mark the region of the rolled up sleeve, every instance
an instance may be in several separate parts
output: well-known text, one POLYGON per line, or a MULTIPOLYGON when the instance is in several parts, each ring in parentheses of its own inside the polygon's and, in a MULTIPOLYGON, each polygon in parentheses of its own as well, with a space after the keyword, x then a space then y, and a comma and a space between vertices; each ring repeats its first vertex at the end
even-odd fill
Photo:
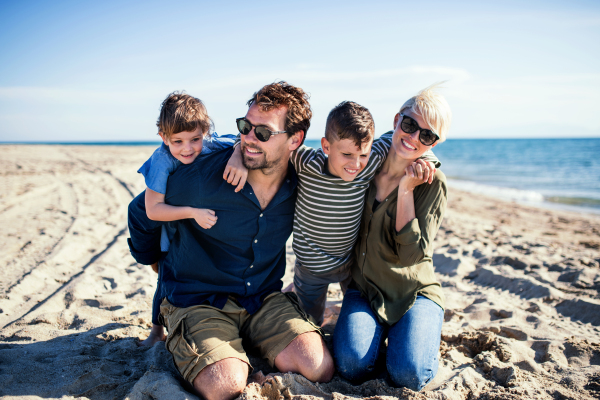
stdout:
POLYGON ((150 220, 146 215, 145 202, 145 193, 144 191, 130 202, 128 209, 128 224, 130 236, 128 243, 133 258, 140 264, 149 265, 159 261, 161 256, 160 243, 162 222, 150 220))

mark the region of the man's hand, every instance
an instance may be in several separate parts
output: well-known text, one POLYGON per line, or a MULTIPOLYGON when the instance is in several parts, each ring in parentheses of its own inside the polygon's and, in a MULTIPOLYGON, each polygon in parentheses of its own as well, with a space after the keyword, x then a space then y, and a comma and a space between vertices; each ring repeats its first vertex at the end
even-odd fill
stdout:
POLYGON ((248 172, 247 168, 243 165, 241 152, 240 147, 242 146, 237 146, 234 151, 228 162, 224 171, 223 178, 225 180, 229 183, 235 186, 237 185, 235 192, 239 192, 244 186, 247 180, 248 172))
POLYGON ((205 209, 191 208, 191 214, 190 218, 193 218, 201 227, 205 229, 209 229, 214 226, 217 221, 217 216, 213 210, 205 209))

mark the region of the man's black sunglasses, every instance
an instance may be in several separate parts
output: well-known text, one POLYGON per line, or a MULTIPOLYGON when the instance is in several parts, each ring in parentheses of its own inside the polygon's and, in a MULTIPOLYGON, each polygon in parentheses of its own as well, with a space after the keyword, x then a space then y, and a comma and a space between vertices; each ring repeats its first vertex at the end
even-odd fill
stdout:
POLYGON ((439 139, 439 135, 431 130, 427 129, 422 129, 414 119, 410 117, 403 114, 399 114, 402 118, 401 125, 401 129, 406 133, 411 134, 419 130, 419 139, 422 144, 426 146, 432 145, 439 139))
POLYGON ((286 133, 286 131, 272 131, 264 126, 257 126, 252 124, 244 118, 237 118, 236 121, 237 127, 241 135, 246 135, 254 128, 257 139, 263 142, 267 142, 271 136, 282 133, 286 133))

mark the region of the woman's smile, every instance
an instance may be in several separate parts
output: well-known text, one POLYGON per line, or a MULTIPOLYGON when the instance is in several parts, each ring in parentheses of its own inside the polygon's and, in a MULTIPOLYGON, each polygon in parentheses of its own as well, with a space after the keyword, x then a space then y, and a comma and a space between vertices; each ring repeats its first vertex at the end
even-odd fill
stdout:
POLYGON ((412 145, 404 139, 401 139, 402 146, 411 151, 414 151, 418 149, 416 147, 412 145))

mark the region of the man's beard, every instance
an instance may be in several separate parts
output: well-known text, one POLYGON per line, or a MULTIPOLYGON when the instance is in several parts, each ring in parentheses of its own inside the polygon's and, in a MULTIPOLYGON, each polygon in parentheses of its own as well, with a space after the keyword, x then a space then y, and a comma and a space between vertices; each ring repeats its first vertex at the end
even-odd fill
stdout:
POLYGON ((280 159, 273 160, 267 161, 265 153, 263 152, 260 157, 247 157, 245 153, 245 146, 242 150, 242 160, 244 167, 250 170, 262 170, 264 174, 268 174, 274 170, 274 167, 278 166, 280 159))

